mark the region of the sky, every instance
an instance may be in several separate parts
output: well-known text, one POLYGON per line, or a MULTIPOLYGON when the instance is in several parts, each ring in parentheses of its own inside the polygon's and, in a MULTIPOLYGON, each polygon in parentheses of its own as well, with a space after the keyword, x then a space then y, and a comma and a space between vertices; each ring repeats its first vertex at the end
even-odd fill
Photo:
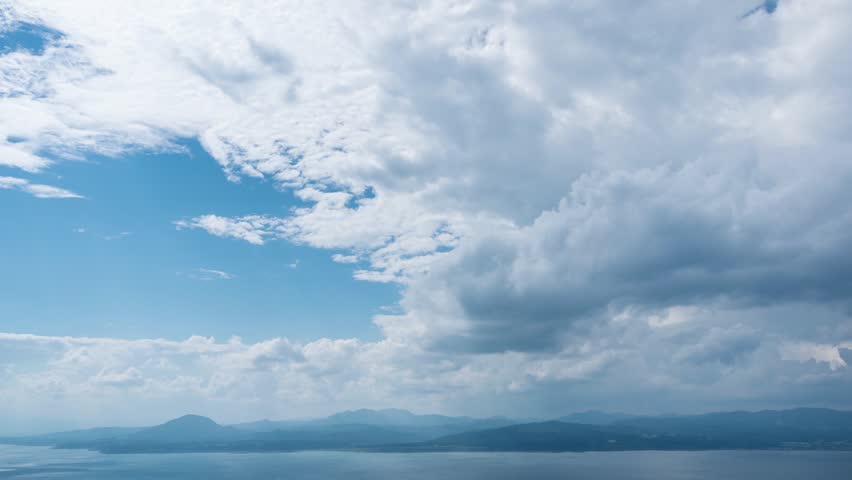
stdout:
POLYGON ((852 3, 845 0, 717 1, 458 0, 392 1, 128 1, 0 0, 0 403, 0 434, 95 426, 152 424, 190 412, 228 422, 322 416, 343 409, 396 407, 431 413, 549 418, 586 409, 655 414, 812 406, 852 409, 852 88, 852 3))

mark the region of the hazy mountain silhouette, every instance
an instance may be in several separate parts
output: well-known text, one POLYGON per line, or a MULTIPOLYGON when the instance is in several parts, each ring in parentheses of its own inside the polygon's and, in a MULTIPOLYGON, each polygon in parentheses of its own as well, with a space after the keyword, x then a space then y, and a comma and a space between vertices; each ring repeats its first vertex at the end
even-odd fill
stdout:
POLYGON ((618 421, 613 424, 622 427, 632 427, 649 434, 662 433, 677 435, 701 435, 707 438, 727 438, 736 437, 767 441, 773 440, 791 442, 804 442, 852 440, 852 412, 813 408, 799 408, 788 410, 767 410, 756 412, 739 411, 710 413, 701 415, 660 417, 640 417, 618 421))
POLYGON ((275 422, 268 420, 225 427, 204 416, 189 415, 149 428, 100 428, 36 436, 0 439, 0 443, 93 449, 106 453, 187 452, 251 452, 307 450, 432 451, 580 451, 739 449, 835 449, 852 450, 852 412, 802 408, 790 410, 751 412, 725 412, 687 416, 638 417, 594 411, 571 414, 554 421, 510 424, 511 420, 500 418, 482 419, 436 415, 417 415, 404 410, 360 410, 343 412, 318 420, 275 422))
MULTIPOLYGON (((554 421, 515 425, 497 429, 469 432, 438 438, 418 445, 396 446, 396 450, 415 451, 470 450, 501 451, 597 451, 622 450, 779 449, 852 449, 852 412, 823 409, 801 409, 753 412, 723 412, 690 416, 652 417, 633 417, 601 424, 573 423, 554 421)), ((606 416, 592 415, 590 420, 605 420, 606 416)))
POLYGON ((440 415, 418 415, 406 410, 400 409, 386 409, 380 410, 361 409, 357 410, 346 411, 331 415, 326 419, 329 423, 346 424, 362 424, 379 425, 414 426, 439 425, 457 423, 472 420, 468 417, 452 417, 440 415))
POLYGON ((573 413, 558 418, 557 420, 566 423, 575 423, 597 425, 608 425, 620 421, 638 418, 639 416, 621 413, 611 413, 594 410, 573 413))
POLYGON ((246 437, 245 433, 233 427, 222 426, 207 417, 195 415, 186 415, 160 425, 154 426, 126 436, 124 440, 131 442, 182 443, 188 442, 232 440, 246 437))
POLYGON ((632 431, 621 431, 607 426, 550 421, 516 425, 495 429, 463 433, 439 438, 417 445, 400 445, 393 449, 403 451, 580 451, 632 450, 647 449, 665 449, 672 446, 654 438, 646 438, 632 431))
POLYGON ((267 419, 257 421, 241 423, 232 425, 234 428, 245 431, 254 432, 268 432, 283 429, 288 429, 311 424, 313 422, 309 420, 303 421, 298 420, 292 421, 275 421, 267 419))
POLYGON ((328 417, 313 420, 275 421, 265 420, 234 425, 238 429, 254 432, 293 431, 315 431, 323 430, 331 432, 336 431, 341 426, 381 427, 385 431, 403 435, 412 440, 421 440, 468 431, 502 427, 518 423, 519 421, 502 417, 478 418, 461 416, 423 415, 400 409, 387 409, 379 410, 361 409, 337 413, 328 417))

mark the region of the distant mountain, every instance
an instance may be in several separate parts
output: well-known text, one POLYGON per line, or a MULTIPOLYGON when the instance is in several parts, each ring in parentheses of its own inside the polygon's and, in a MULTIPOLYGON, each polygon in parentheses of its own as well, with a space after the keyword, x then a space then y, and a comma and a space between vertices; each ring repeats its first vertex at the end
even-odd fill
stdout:
POLYGON ((98 450, 107 453, 168 452, 195 451, 204 451, 217 448, 223 445, 229 445, 252 438, 250 433, 244 432, 234 428, 222 426, 207 417, 195 415, 187 415, 160 425, 147 428, 122 436, 89 442, 81 441, 62 443, 55 445, 61 448, 85 448, 98 450))
POLYGON ((418 415, 406 410, 398 409, 385 409, 381 410, 359 409, 361 410, 346 411, 329 416, 325 421, 336 424, 361 424, 395 426, 430 426, 452 424, 473 420, 468 417, 452 417, 440 415, 418 415))
POLYGON ((247 437, 244 433, 235 428, 222 426, 207 417, 195 415, 187 415, 153 427, 147 428, 124 437, 124 441, 129 442, 152 443, 180 443, 204 441, 229 441, 247 437))
POLYGON ((310 425, 316 421, 310 420, 284 421, 274 421, 266 419, 257 421, 241 423, 232 425, 230 426, 239 430, 254 432, 269 432, 277 430, 295 428, 306 425, 310 425))
POLYGON ((425 438, 417 432, 409 430, 397 430, 373 425, 351 424, 339 425, 310 425, 261 433, 257 434, 251 442, 244 443, 241 447, 249 447, 248 450, 265 451, 326 450, 331 449, 356 449, 374 447, 389 444, 416 442, 425 438))
POLYGON ((266 419, 260 421, 237 424, 232 426, 239 429, 260 432, 267 432, 282 429, 286 430, 321 425, 369 425, 391 427, 409 427, 453 424, 475 420, 465 417, 451 417, 439 415, 418 415, 403 409, 389 409, 379 410, 361 409, 337 413, 324 418, 308 420, 294 420, 274 421, 266 419))
POLYGON ((515 425, 497 429, 469 432, 438 438, 417 444, 399 445, 387 448, 396 451, 442 451, 453 450, 476 451, 570 451, 655 450, 767 449, 833 449, 852 450, 852 412, 823 409, 796 409, 781 411, 741 412, 724 412, 702 415, 670 417, 637 417, 615 421, 608 424, 570 423, 555 421, 515 425))
MULTIPOLYGON (((599 451, 661 449, 681 445, 683 440, 676 445, 672 442, 665 442, 657 438, 647 438, 629 431, 621 431, 605 426, 549 421, 509 426, 497 429, 463 433, 439 438, 416 445, 400 445, 388 448, 397 451, 544 451, 548 452, 571 451, 599 451)), ((689 446, 701 447, 690 443, 689 446)))
POLYGON ((457 417, 440 415, 419 415, 406 410, 396 409, 374 410, 362 409, 343 412, 328 417, 325 421, 331 424, 358 424, 379 426, 405 433, 422 440, 464 432, 497 428, 519 423, 518 421, 502 417, 477 418, 462 416, 457 417))
POLYGON ((406 431, 415 430, 430 430, 447 434, 452 432, 494 428, 519 423, 518 421, 502 417, 478 418, 461 416, 427 415, 416 414, 404 409, 386 409, 380 410, 360 409, 337 413, 324 418, 309 420, 294 420, 278 421, 264 420, 233 425, 237 429, 256 432, 269 432, 277 430, 288 430, 310 428, 319 426, 342 425, 372 425, 406 431))
POLYGON ((155 436, 151 432, 143 431, 138 434, 90 446, 104 453, 155 453, 210 452, 259 452, 317 450, 337 450, 367 448, 392 443, 410 442, 419 440, 418 436, 368 425, 313 425, 283 430, 277 430, 266 432, 249 432, 229 427, 221 427, 211 430, 209 436, 199 435, 184 436, 178 441, 168 439, 154 440, 159 437, 159 431, 155 436))
POLYGON ((80 448, 96 450, 106 453, 131 453, 224 451, 228 452, 317 450, 326 449, 353 449, 373 447, 378 445, 417 442, 456 430, 437 427, 402 427, 394 428, 378 425, 343 423, 344 416, 336 417, 336 422, 325 419, 310 421, 276 422, 266 421, 243 424, 238 427, 220 425, 208 418, 195 415, 188 415, 153 427, 137 429, 100 429, 91 431, 67 432, 39 437, 28 437, 0 440, 1 443, 54 446, 60 448, 80 448))
POLYGON ((590 410, 583 412, 578 412, 566 415, 557 419, 558 421, 568 423, 575 423, 597 425, 608 425, 620 421, 635 419, 639 416, 621 413, 610 413, 594 410, 590 410))
POLYGON ((648 434, 692 435, 715 439, 731 438, 750 439, 755 441, 814 442, 852 440, 852 411, 840 411, 828 409, 808 408, 799 408, 788 410, 768 410, 756 412, 721 412, 687 416, 651 417, 640 417, 617 421, 613 425, 625 428, 633 428, 648 434))
POLYGON ((282 422, 263 421, 235 426, 223 426, 206 417, 188 415, 150 428, 102 428, 28 437, 0 439, 0 443, 93 449, 106 453, 256 452, 310 450, 353 450, 418 452, 427 451, 603 451, 628 450, 777 449, 833 449, 852 450, 852 412, 823 409, 795 409, 782 411, 726 412, 688 416, 643 417, 597 412, 584 412, 564 417, 583 421, 569 422, 557 421, 510 424, 511 420, 501 418, 481 419, 435 415, 418 415, 402 410, 361 410, 344 412, 319 420, 282 422))

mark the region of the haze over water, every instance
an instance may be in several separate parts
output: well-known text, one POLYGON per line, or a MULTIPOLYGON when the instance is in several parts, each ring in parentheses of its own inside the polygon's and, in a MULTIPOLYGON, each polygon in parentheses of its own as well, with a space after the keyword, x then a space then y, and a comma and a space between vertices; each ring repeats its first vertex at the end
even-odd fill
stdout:
POLYGON ((18 447, 0 446, 0 478, 107 480, 168 480, 191 479, 289 480, 342 478, 351 479, 508 479, 523 478, 544 480, 555 479, 595 479, 662 480, 710 479, 747 480, 758 479, 791 480, 821 478, 844 479, 852 470, 852 452, 783 452, 761 451, 567 453, 455 453, 383 454, 340 452, 310 452, 267 454, 198 454, 104 455, 88 451, 58 450, 39 447, 18 447))

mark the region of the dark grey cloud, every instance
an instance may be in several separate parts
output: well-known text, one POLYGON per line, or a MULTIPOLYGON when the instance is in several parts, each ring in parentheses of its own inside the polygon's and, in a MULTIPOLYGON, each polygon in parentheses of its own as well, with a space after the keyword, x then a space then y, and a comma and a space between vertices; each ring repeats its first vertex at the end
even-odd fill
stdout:
POLYGON ((474 350, 532 350, 558 347, 560 332, 582 319, 630 306, 648 310, 698 304, 746 307, 801 302, 834 304, 841 307, 852 299, 852 262, 847 253, 852 247, 852 218, 842 205, 852 200, 845 187, 851 171, 844 161, 823 159, 811 165, 834 175, 830 180, 820 175, 792 178, 782 171, 765 171, 747 161, 729 160, 724 168, 712 161, 590 178, 577 182, 569 197, 553 210, 511 236, 484 236, 477 242, 466 245, 426 277, 413 284, 411 295, 443 289, 456 299, 469 324, 465 336, 474 350))
POLYGON ((731 365, 743 360, 760 346, 761 341, 759 332, 741 327, 725 330, 713 327, 705 335, 693 343, 687 343, 674 357, 674 361, 684 361, 696 365, 701 365, 709 363, 719 363, 725 365, 731 365))

